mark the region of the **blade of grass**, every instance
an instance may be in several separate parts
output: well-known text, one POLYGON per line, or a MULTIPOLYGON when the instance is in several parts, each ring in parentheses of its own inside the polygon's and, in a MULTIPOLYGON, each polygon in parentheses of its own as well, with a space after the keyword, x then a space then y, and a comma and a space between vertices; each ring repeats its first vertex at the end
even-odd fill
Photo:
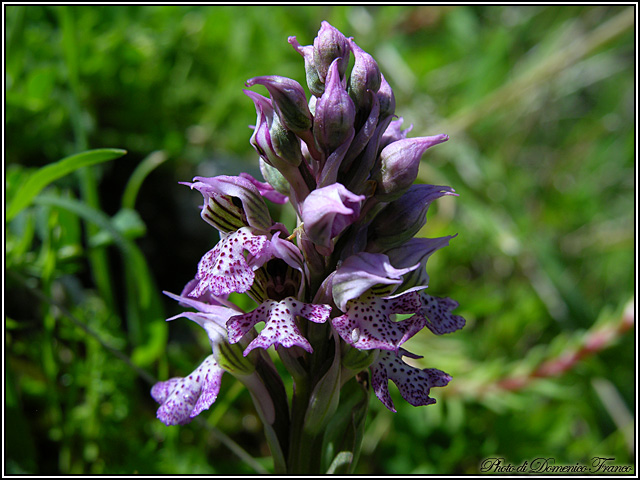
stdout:
POLYGON ((75 213, 86 221, 94 224, 108 231, 124 255, 127 262, 133 266, 140 280, 137 284, 140 304, 143 308, 147 308, 151 300, 152 291, 150 286, 153 284, 152 278, 148 270, 144 256, 137 246, 131 241, 125 238, 113 225, 110 218, 102 212, 91 207, 80 201, 74 199, 57 197, 50 195, 41 195, 33 200, 34 203, 42 205, 51 205, 71 211, 75 213))
POLYGON ((6 215, 7 222, 14 218, 20 211, 29 206, 33 199, 47 186, 54 181, 72 172, 84 167, 104 162, 118 158, 128 153, 121 149, 106 148, 104 149, 97 149, 84 152, 67 157, 59 161, 45 166, 34 172, 20 188, 10 203, 6 215))
POLYGON ((122 198, 122 208, 134 209, 138 192, 145 178, 157 167, 166 161, 168 158, 165 152, 160 151, 153 152, 140 162, 132 174, 125 188, 122 198))

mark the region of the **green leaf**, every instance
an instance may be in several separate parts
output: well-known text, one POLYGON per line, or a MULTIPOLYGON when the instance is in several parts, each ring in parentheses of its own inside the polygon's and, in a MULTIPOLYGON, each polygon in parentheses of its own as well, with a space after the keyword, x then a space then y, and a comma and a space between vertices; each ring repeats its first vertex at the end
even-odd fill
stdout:
POLYGON ((9 204, 6 215, 6 221, 13 219, 22 209, 26 208, 39 193, 48 185, 54 181, 80 168, 100 163, 118 158, 126 154, 126 150, 106 148, 87 151, 67 157, 57 162, 45 166, 33 173, 19 189, 9 204))

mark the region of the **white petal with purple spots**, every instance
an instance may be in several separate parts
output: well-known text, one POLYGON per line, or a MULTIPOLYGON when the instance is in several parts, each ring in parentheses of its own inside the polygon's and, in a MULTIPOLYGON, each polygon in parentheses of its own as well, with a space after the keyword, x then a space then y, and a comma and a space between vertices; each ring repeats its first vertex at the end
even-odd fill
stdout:
POLYGON ((244 227, 235 232, 222 237, 216 246, 201 258, 196 276, 198 283, 188 296, 196 298, 202 295, 208 288, 216 297, 233 292, 243 293, 250 289, 255 277, 254 271, 272 257, 271 246, 269 241, 265 235, 254 235, 249 227, 244 227))
POLYGON ((161 405, 157 411, 157 417, 168 426, 185 424, 190 422, 192 418, 210 407, 215 401, 220 390, 221 380, 224 371, 215 361, 213 355, 209 355, 198 368, 187 377, 175 377, 166 381, 156 383, 151 390, 152 397, 161 405))
POLYGON ((267 349, 272 345, 281 346, 288 348, 296 345, 311 353, 313 349, 309 343, 302 335, 295 322, 295 317, 300 316, 316 323, 325 323, 329 318, 331 307, 327 305, 319 305, 303 303, 292 297, 288 297, 279 302, 268 300, 263 303, 252 312, 231 317, 227 323, 229 342, 236 343, 259 322, 264 321, 265 326, 258 336, 249 344, 243 353, 245 356, 256 347, 267 349))
POLYGON ((424 327, 426 322, 424 317, 417 315, 405 320, 397 322, 391 319, 392 314, 402 314, 415 313, 420 309, 421 305, 418 292, 412 291, 395 297, 383 298, 368 296, 363 299, 348 301, 345 314, 332 320, 332 325, 345 342, 354 347, 363 350, 379 349, 397 351, 400 346, 424 327))

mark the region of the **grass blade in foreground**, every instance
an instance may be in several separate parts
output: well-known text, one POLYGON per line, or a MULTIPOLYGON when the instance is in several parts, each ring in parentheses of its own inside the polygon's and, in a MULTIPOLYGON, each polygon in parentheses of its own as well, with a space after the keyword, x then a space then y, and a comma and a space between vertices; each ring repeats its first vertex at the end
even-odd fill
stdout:
POLYGON ((83 167, 97 164, 118 158, 126 154, 126 150, 109 148, 91 150, 73 155, 41 168, 30 177, 28 179, 18 191, 14 198, 10 202, 5 219, 9 221, 17 215, 22 209, 26 208, 37 195, 48 185, 54 181, 70 173, 83 167))

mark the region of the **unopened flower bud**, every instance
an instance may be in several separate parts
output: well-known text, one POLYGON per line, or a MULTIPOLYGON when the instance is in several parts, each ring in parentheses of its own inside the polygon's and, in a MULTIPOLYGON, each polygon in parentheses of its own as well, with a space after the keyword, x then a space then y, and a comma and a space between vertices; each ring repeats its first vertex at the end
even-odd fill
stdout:
POLYGON ((380 118, 383 118, 387 116, 395 114, 395 108, 396 104, 395 97, 393 91, 387 81, 385 80, 384 75, 381 74, 381 82, 380 87, 377 93, 380 106, 380 118))
POLYGON ((429 147, 447 141, 449 136, 442 134, 436 136, 405 139, 394 142, 384 148, 380 154, 380 170, 375 177, 378 183, 376 194, 381 200, 386 201, 399 197, 415 180, 417 176, 421 157, 429 147))
POLYGON ((318 100, 316 105, 313 132, 318 144, 326 153, 330 153, 345 142, 349 136, 353 134, 355 115, 355 107, 353 102, 343 86, 338 71, 338 60, 335 60, 331 65, 328 73, 325 92, 318 100))
POLYGON ((290 36, 287 41, 293 46, 295 50, 303 56, 305 63, 306 76, 308 88, 314 97, 320 97, 324 91, 324 81, 320 79, 318 72, 314 64, 313 55, 313 45, 303 46, 300 45, 295 36, 290 36))
POLYGON ((295 134, 283 126, 273 108, 272 103, 269 99, 252 91, 244 90, 244 93, 248 95, 254 102, 258 116, 254 132, 251 138, 250 142, 263 159, 271 165, 279 169, 291 166, 297 167, 302 162, 302 153, 300 149, 300 141, 295 134))
POLYGON ((336 60, 338 60, 338 70, 341 77, 345 74, 349 61, 349 57, 350 47, 349 42, 343 34, 327 22, 323 21, 317 36, 314 40, 313 51, 313 61, 320 78, 326 84, 325 78, 327 77, 330 65, 336 60))
POLYGON ((313 118, 309 110, 305 93, 301 85, 294 80, 285 77, 277 76, 263 76, 250 79, 246 82, 246 86, 252 86, 256 84, 264 85, 268 90, 272 100, 272 104, 277 114, 285 128, 296 133, 308 131, 312 127, 313 118))
POLYGON ((381 74, 377 63, 372 56, 360 48, 353 40, 349 39, 350 45, 355 57, 355 62, 350 75, 349 84, 349 92, 357 107, 368 106, 371 102, 366 90, 369 90, 374 93, 378 92, 381 85, 381 74))
POLYGON ((406 193, 386 206, 375 218, 370 226, 369 231, 372 237, 370 242, 371 250, 378 250, 397 247, 416 235, 426 222, 426 213, 432 201, 446 195, 456 195, 451 187, 422 184, 411 185, 406 193))

